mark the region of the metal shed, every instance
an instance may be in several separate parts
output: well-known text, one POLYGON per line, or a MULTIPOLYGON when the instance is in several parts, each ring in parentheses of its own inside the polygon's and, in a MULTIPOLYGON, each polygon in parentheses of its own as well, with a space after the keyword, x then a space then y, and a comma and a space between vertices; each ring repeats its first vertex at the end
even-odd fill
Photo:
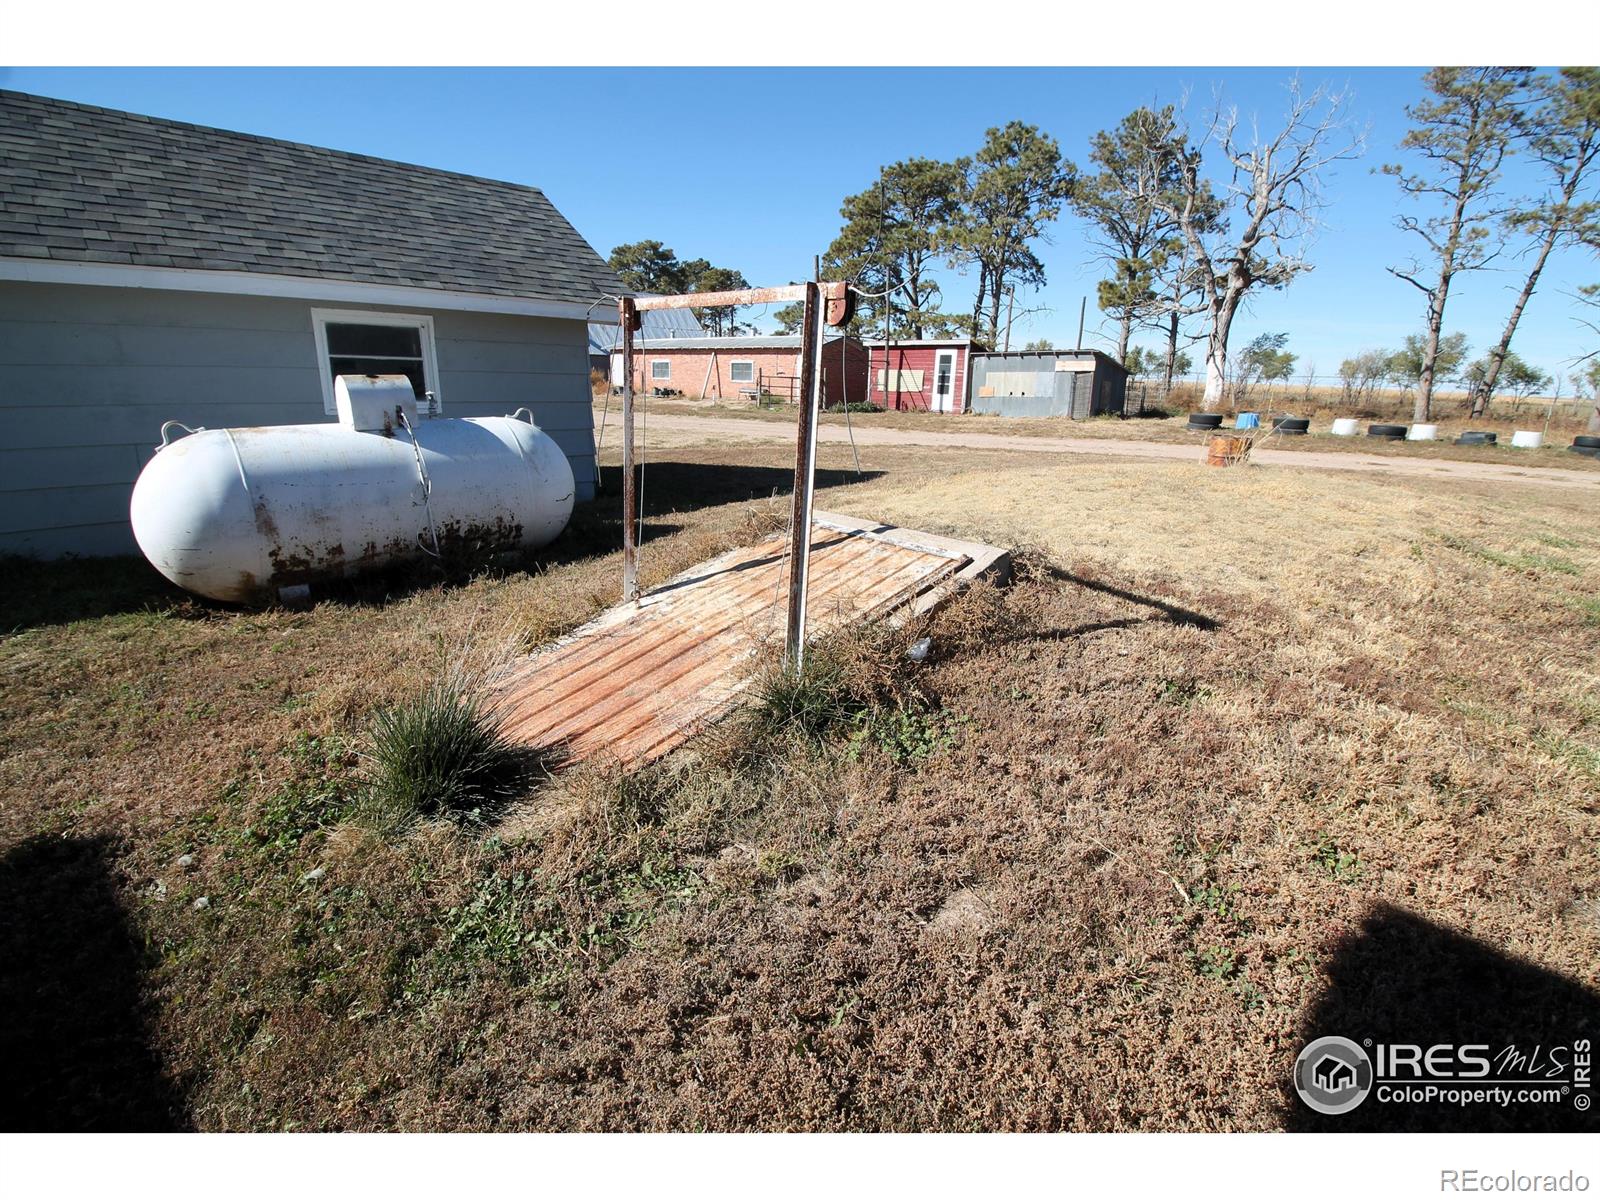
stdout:
POLYGON ((1066 416, 1076 419, 1123 412, 1129 371, 1114 359, 1098 350, 1065 350, 976 353, 970 359, 970 407, 972 412, 1021 417, 1066 416))

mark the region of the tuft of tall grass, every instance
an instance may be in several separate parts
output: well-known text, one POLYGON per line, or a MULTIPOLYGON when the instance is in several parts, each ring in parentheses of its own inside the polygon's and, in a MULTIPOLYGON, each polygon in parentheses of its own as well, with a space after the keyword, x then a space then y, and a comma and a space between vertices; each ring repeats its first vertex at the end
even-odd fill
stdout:
MULTIPOLYGON (((787 664, 772 664, 757 678, 751 691, 753 703, 735 736, 746 750, 790 737, 818 745, 840 734, 850 734, 888 712, 920 714, 937 707, 925 691, 921 670, 907 660, 906 647, 930 627, 926 617, 903 627, 882 621, 842 629, 808 647, 804 668, 797 670, 787 664)), ((954 644, 956 639, 939 636, 935 645, 954 644)))
POLYGON ((376 712, 369 729, 367 753, 377 809, 393 820, 438 816, 473 820, 506 799, 523 770, 522 754, 505 736, 498 716, 491 710, 472 676, 454 671, 417 696, 376 712))
POLYGON ((852 721, 864 706, 843 661, 828 648, 813 649, 800 670, 787 663, 771 668, 759 678, 754 687, 755 703, 749 717, 748 734, 761 741, 791 730, 805 740, 819 744, 852 721))

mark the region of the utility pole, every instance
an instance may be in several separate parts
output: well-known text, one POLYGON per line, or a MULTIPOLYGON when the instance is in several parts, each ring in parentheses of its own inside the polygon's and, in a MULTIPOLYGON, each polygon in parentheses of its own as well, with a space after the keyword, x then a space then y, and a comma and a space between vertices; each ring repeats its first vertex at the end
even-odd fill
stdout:
POLYGON ((1080 352, 1083 348, 1083 340, 1086 311, 1086 296, 1081 300, 1080 309, 1080 323, 1079 323, 1076 349, 1080 352))
POLYGON ((1009 353, 1009 344, 1013 317, 1015 293, 1014 285, 1008 289, 1007 313, 1005 333, 1004 338, 1003 353, 1009 353))

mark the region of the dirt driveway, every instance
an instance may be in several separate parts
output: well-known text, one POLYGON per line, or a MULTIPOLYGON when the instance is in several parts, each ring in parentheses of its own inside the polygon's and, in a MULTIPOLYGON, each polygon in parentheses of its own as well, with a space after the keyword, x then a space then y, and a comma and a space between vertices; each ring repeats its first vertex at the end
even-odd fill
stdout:
MULTIPOLYGON (((1266 448, 1255 450, 1251 461, 1266 465, 1446 478, 1461 481, 1507 482, 1593 490, 1600 489, 1600 475, 1559 469, 1417 458, 1384 457, 1347 452, 1281 451, 1266 448)), ((943 449, 971 449, 1060 454, 1081 454, 1188 462, 1196 462, 1200 456, 1198 447, 1154 442, 1092 438, 1062 438, 1004 435, 976 432, 945 432, 863 427, 854 429, 855 442, 862 446, 924 446, 943 449)), ((649 445, 683 445, 709 440, 793 442, 794 430, 789 423, 657 413, 649 415, 644 424, 649 445)), ((820 425, 819 440, 825 443, 847 443, 850 431, 840 425, 820 425)), ((612 422, 606 432, 606 442, 614 445, 620 436, 619 422, 612 422)))

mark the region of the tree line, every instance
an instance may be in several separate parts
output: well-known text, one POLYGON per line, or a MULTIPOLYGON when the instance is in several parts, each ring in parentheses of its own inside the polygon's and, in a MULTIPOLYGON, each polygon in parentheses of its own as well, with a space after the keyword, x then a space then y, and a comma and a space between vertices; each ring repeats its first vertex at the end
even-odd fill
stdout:
MULTIPOLYGON (((706 259, 679 260, 673 250, 658 240, 647 240, 614 247, 607 262, 631 291, 652 294, 676 294, 735 290, 751 286, 743 274, 733 269, 714 266, 706 259)), ((699 322, 714 336, 734 336, 755 328, 740 321, 736 308, 728 305, 692 309, 699 322)))
MULTIPOLYGON (((1283 344, 1230 349, 1233 325, 1243 306, 1260 294, 1284 289, 1311 269, 1310 241, 1326 203, 1323 186, 1330 167, 1365 154, 1365 133, 1352 121, 1349 94, 1290 81, 1279 117, 1270 122, 1219 101, 1194 124, 1178 106, 1139 106, 1112 128, 1093 134, 1081 168, 1044 130, 1018 120, 990 129, 976 152, 947 162, 918 156, 884 166, 869 186, 843 199, 841 229, 824 254, 825 276, 852 280, 862 294, 855 323, 864 337, 906 339, 961 335, 999 346, 1019 292, 1047 282, 1038 251, 1064 211, 1079 216, 1104 274, 1097 286, 1097 305, 1115 324, 1115 357, 1140 373, 1172 379, 1187 372, 1191 344, 1202 354, 1205 408, 1216 409, 1237 385, 1283 370, 1283 344), (971 301, 945 295, 942 269, 971 281, 971 301), (1130 345, 1138 330, 1159 332, 1163 345, 1153 350, 1130 345)), ((1600 68, 1442 67, 1423 74, 1423 97, 1405 109, 1411 126, 1398 146, 1407 160, 1378 167, 1398 188, 1397 226, 1417 240, 1417 256, 1388 272, 1419 293, 1421 330, 1398 351, 1384 352, 1381 374, 1370 350, 1344 363, 1355 380, 1400 380, 1413 389, 1415 420, 1427 420, 1437 385, 1452 378, 1468 387, 1476 416, 1499 390, 1521 392, 1544 377, 1512 352, 1512 341, 1551 257, 1568 248, 1600 257, 1600 205, 1595 184, 1600 153, 1600 68), (1497 339, 1478 360, 1467 365, 1465 344, 1444 332, 1451 293, 1461 276, 1505 262, 1520 281, 1497 339), (1536 185, 1522 194, 1505 191, 1505 166, 1518 155, 1533 163, 1536 185)), ((611 259, 629 285, 651 290, 713 290, 712 278, 744 278, 697 260, 681 265, 656 241, 617 247, 611 259)), ((799 327, 798 305, 774 313, 785 331, 799 327)), ((1580 304, 1600 307, 1600 285, 1581 289, 1580 304)), ((713 330, 738 329, 733 314, 716 314, 713 330)), ((1600 320, 1579 320, 1588 333, 1600 335, 1600 320)))

